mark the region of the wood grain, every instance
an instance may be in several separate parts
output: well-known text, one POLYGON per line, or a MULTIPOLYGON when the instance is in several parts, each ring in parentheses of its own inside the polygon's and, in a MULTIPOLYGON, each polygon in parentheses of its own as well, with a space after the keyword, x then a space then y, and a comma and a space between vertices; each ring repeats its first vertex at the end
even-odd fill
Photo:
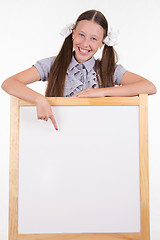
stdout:
MULTIPOLYGON (((103 105, 110 106, 138 106, 139 104, 139 98, 137 97, 110 97, 92 98, 87 98, 69 97, 47 97, 47 99, 52 106, 89 106, 87 105, 94 106, 99 106, 97 105, 105 106, 103 105)), ((22 100, 20 100, 20 106, 35 106, 35 104, 22 100)))
POLYGON ((141 233, 81 233, 77 234, 19 234, 18 236, 18 240, 141 240, 141 233))
POLYGON ((150 240, 150 225, 149 206, 149 169, 148 150, 148 95, 146 94, 142 94, 144 95, 140 95, 139 119, 140 139, 140 192, 141 212, 141 226, 142 240, 150 240))
POLYGON ((19 101, 16 97, 11 97, 10 104, 11 109, 10 116, 10 159, 9 168, 10 166, 9 175, 9 240, 17 240, 18 228, 18 167, 19 155, 18 157, 19 151, 19 105, 19 101))

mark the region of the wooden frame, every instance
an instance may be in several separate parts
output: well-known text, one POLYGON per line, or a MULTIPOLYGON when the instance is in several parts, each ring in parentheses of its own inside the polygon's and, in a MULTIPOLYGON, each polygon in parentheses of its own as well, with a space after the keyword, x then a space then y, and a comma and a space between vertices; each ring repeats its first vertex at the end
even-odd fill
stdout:
POLYGON ((19 106, 34 106, 34 104, 21 100, 15 97, 11 97, 11 103, 10 126, 10 161, 9 184, 9 240, 58 240, 62 239, 75 240, 116 240, 150 240, 150 228, 149 205, 149 175, 148 152, 148 94, 140 94, 139 97, 113 97, 91 98, 47 98, 51 106, 69 106, 77 105, 82 106, 89 105, 124 106, 139 106, 139 119, 140 153, 140 198, 141 220, 141 231, 134 233, 94 233, 64 234, 60 233, 54 234, 20 234, 18 231, 18 181, 19 149, 19 106))

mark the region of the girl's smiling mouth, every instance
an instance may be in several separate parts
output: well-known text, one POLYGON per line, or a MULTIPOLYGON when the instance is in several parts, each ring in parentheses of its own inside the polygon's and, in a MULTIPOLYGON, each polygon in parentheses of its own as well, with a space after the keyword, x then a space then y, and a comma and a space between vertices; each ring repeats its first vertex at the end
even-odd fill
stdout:
POLYGON ((89 53, 91 50, 89 50, 78 47, 79 52, 85 55, 89 53))

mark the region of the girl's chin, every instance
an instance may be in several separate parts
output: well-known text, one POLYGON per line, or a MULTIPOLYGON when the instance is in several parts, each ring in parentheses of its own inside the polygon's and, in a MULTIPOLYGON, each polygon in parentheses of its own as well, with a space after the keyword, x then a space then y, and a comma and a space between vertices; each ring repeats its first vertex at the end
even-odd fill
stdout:
POLYGON ((75 52, 75 57, 78 62, 81 63, 90 59, 93 55, 92 55, 90 51, 88 54, 81 54, 78 50, 78 53, 75 52))
POLYGON ((82 63, 89 60, 92 56, 87 56, 89 57, 85 56, 79 56, 75 55, 76 60, 80 63, 82 63))

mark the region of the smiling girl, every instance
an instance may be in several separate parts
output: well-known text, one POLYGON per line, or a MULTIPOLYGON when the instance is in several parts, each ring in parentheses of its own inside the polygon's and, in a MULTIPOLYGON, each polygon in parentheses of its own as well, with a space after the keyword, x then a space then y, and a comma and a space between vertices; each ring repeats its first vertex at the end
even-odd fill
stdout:
POLYGON ((3 82, 2 87, 6 92, 17 97, 36 104, 38 118, 46 121, 50 118, 56 130, 58 129, 50 104, 48 102, 46 97, 94 97, 117 96, 136 96, 141 93, 152 94, 156 94, 156 88, 150 81, 138 75, 125 70, 123 66, 117 64, 117 56, 113 47, 115 43, 115 38, 114 34, 108 33, 108 24, 106 19, 101 12, 94 10, 90 10, 81 14, 74 25, 69 27, 63 31, 63 35, 65 35, 65 39, 59 54, 55 57, 46 58, 39 61, 30 68, 10 77, 3 82), (26 85, 40 80, 48 81, 45 96, 38 93, 27 87, 26 85), (103 46, 102 58, 99 60, 94 60, 94 54, 103 46), (118 88, 114 86, 118 84, 118 88))

